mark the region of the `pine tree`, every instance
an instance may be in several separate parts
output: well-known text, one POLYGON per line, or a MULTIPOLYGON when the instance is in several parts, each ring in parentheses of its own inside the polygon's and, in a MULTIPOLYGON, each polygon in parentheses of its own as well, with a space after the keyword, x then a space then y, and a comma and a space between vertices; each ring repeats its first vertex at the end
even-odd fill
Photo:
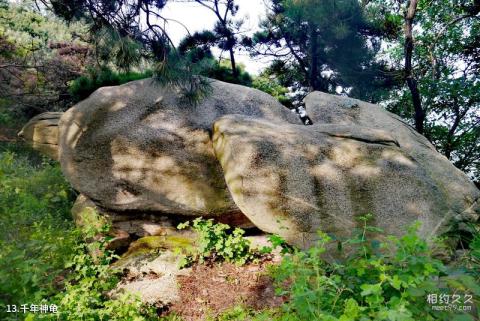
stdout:
POLYGON ((385 84, 386 79, 379 73, 381 66, 373 60, 375 53, 379 46, 379 40, 371 27, 364 18, 362 8, 357 0, 272 0, 267 19, 261 23, 262 30, 255 34, 249 45, 253 48, 254 54, 274 57, 276 61, 272 69, 282 70, 284 79, 286 71, 291 74, 290 84, 283 85, 299 84, 309 91, 318 90, 326 92, 333 92, 338 88, 342 88, 351 95, 369 100, 375 100, 379 99, 372 96, 372 87, 381 87, 385 84))

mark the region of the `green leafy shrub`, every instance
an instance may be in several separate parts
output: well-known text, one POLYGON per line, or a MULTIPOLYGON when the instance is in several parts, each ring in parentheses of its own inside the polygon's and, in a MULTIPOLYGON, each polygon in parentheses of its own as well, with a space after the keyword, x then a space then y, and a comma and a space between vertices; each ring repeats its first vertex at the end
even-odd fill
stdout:
MULTIPOLYGON (((8 129, 18 129, 22 127, 28 120, 23 113, 19 110, 12 108, 12 106, 15 103, 10 99, 0 97, 0 124, 3 128, 8 129)), ((1 87, 0 90, 1 92, 1 87)))
POLYGON ((15 119, 12 111, 7 108, 9 104, 8 100, 6 99, 0 98, 0 125, 6 126, 11 124, 15 122, 15 119))
MULTIPOLYGON (((36 155, 31 149, 10 144, 0 146, 0 248, 0 306, 37 302, 42 298, 56 292, 54 280, 62 274, 65 262, 72 252, 72 248, 77 240, 77 235, 70 217, 70 210, 74 194, 62 175, 59 166, 36 155)), ((12 315, 3 315, 4 309, 0 313, 0 319, 7 320, 12 315)))
POLYGON ((474 231, 472 240, 469 245, 470 245, 470 253, 469 251, 470 256, 470 260, 475 268, 477 268, 474 270, 478 273, 480 273, 480 227, 476 227, 475 232, 474 231))
POLYGON ((118 282, 119 274, 108 265, 115 258, 112 253, 104 250, 106 239, 87 244, 82 237, 90 239, 100 231, 91 228, 88 235, 81 234, 75 227, 71 219, 70 210, 75 195, 61 173, 59 166, 55 162, 44 159, 31 149, 19 144, 1 144, 0 149, 0 248, 0 320, 10 321, 17 320, 77 320, 122 320, 145 321, 154 315, 154 311, 141 303, 139 299, 127 293, 122 294, 116 299, 109 298, 108 293, 118 282), (57 304, 59 313, 55 314, 26 313, 6 313, 6 305, 20 306, 23 304, 57 304))
POLYGON ((205 70, 202 74, 205 76, 213 78, 222 81, 230 83, 239 84, 245 86, 252 87, 252 78, 250 74, 245 70, 245 66, 237 63, 238 76, 237 74, 236 78, 233 74, 230 63, 230 60, 222 60, 213 62, 208 70, 205 70))
MULTIPOLYGON (((33 319, 46 320, 63 320, 67 321, 88 320, 98 320, 121 321, 125 320, 142 321, 153 320, 156 314, 153 308, 142 304, 139 298, 129 293, 121 293, 111 299, 109 294, 119 281, 120 271, 114 269, 109 265, 117 256, 104 248, 108 239, 104 238, 99 241, 89 243, 81 242, 75 248, 75 254, 65 265, 71 272, 66 279, 64 291, 47 299, 49 303, 54 302, 60 307, 57 315, 31 315, 33 319)), ((91 236, 98 233, 92 230, 91 236)), ((104 227, 105 232, 109 227, 104 227)))
POLYGON ((245 231, 239 228, 232 229, 228 224, 216 223, 211 219, 197 218, 191 222, 187 221, 178 225, 178 229, 184 229, 190 226, 199 234, 199 247, 197 252, 187 257, 183 265, 188 265, 196 261, 203 263, 206 259, 217 260, 223 260, 227 262, 232 262, 241 265, 253 260, 259 255, 250 248, 250 241, 243 236, 245 231))
POLYGON ((390 236, 381 242, 368 240, 367 235, 371 232, 379 233, 378 229, 368 226, 364 216, 364 226, 355 238, 344 241, 335 240, 319 231, 319 240, 315 246, 305 251, 297 251, 293 254, 285 256, 281 264, 274 270, 273 275, 278 286, 278 294, 287 296, 290 300, 283 307, 278 320, 412 320, 474 320, 471 315, 457 311, 435 311, 427 301, 428 294, 451 294, 455 292, 473 294, 477 304, 480 293, 480 287, 477 280, 467 274, 459 275, 448 275, 448 270, 440 261, 433 258, 429 245, 417 235, 419 224, 412 225, 406 234, 399 238, 390 236), (336 242, 340 257, 332 262, 324 259, 327 249, 332 250, 336 242))
POLYGON ((291 98, 287 96, 289 90, 285 87, 280 84, 278 80, 272 77, 265 75, 261 75, 254 78, 252 83, 252 87, 262 91, 269 94, 278 100, 279 102, 288 107, 292 107, 293 103, 291 98))
POLYGON ((271 245, 272 246, 265 246, 260 249, 260 252, 264 254, 268 254, 272 253, 273 250, 279 247, 281 248, 280 254, 282 254, 293 253, 295 249, 294 247, 289 245, 283 238, 278 235, 274 234, 270 234, 272 235, 268 235, 268 240, 271 245))
POLYGON ((7 125, 12 123, 13 122, 13 118, 11 113, 7 111, 0 110, 0 125, 7 125))
POLYGON ((97 89, 101 87, 121 85, 130 81, 152 77, 153 73, 151 71, 139 72, 115 72, 108 68, 103 68, 99 70, 91 70, 89 75, 79 77, 70 83, 69 91, 73 98, 77 102, 86 98, 97 89))
POLYGON ((479 279, 480 279, 480 225, 468 224, 467 227, 470 233, 466 233, 464 231, 463 235, 457 231, 457 238, 460 234, 459 250, 457 250, 457 258, 450 265, 452 269, 455 269, 455 273, 464 273, 469 274, 479 279))
POLYGON ((274 311, 267 310, 263 311, 257 311, 247 307, 241 305, 228 309, 217 316, 213 317, 207 317, 206 320, 209 321, 234 321, 247 320, 264 321, 268 321, 273 320, 274 316, 274 311))

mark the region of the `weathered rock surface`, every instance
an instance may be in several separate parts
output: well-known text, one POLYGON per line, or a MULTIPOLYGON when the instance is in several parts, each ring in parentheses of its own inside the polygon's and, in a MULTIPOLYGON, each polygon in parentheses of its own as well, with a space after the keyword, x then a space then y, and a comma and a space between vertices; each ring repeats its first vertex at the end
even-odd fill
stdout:
POLYGON ((103 214, 101 209, 94 203, 84 195, 80 194, 73 205, 71 211, 72 216, 75 223, 78 227, 91 227, 96 229, 100 229, 104 225, 109 222, 103 214))
POLYGON ((212 81, 213 93, 196 107, 182 103, 179 93, 172 89, 162 87, 149 78, 120 86, 102 88, 64 114, 60 121, 60 160, 64 173, 75 188, 108 213, 107 217, 118 229, 134 237, 166 235, 176 227, 151 219, 166 214, 182 219, 192 216, 233 217, 232 222, 241 222, 243 213, 261 230, 279 234, 295 245, 308 246, 314 240, 318 229, 341 236, 348 234, 359 224, 357 217, 371 212, 374 216, 373 224, 382 228, 388 233, 401 234, 415 219, 423 222, 421 232, 426 237, 445 232, 452 221, 477 221, 479 217, 479 191, 463 172, 457 169, 422 136, 398 117, 377 106, 353 99, 314 92, 305 99, 307 112, 315 125, 303 126, 297 117, 266 94, 245 87, 212 81))
POLYGON ((121 86, 100 88, 88 98, 68 110, 60 119, 60 160, 63 172, 74 187, 102 207, 114 210, 148 211, 191 216, 216 216, 239 212, 226 187, 222 170, 214 153, 210 136, 212 125, 217 118, 230 114, 239 114, 280 122, 300 123, 296 116, 270 96, 257 90, 212 80, 212 94, 195 107, 181 102, 180 94, 173 89, 159 86, 151 79, 129 82, 121 86))
POLYGON ((136 250, 142 246, 151 246, 153 243, 157 248, 165 245, 176 245, 183 247, 187 245, 185 240, 192 240, 197 236, 193 232, 180 230, 175 227, 180 223, 184 221, 170 217, 151 214, 139 211, 131 213, 121 213, 115 212, 101 208, 82 193, 77 198, 71 210, 72 216, 76 225, 86 234, 93 230, 100 231, 106 224, 111 228, 106 232, 110 238, 107 244, 107 249, 114 250, 123 250, 127 249, 132 241, 138 239, 146 241, 144 242, 137 241, 131 246, 136 250))
POLYGON ((379 226, 389 233, 400 234, 415 220, 422 221, 421 233, 426 237, 444 232, 451 221, 478 220, 480 209, 478 203, 480 192, 462 171, 457 169, 424 138, 394 115, 383 110, 378 106, 351 99, 320 93, 313 93, 306 98, 306 106, 314 126, 304 126, 268 121, 237 115, 221 117, 215 124, 213 141, 215 152, 221 163, 228 187, 236 204, 249 219, 262 230, 279 234, 290 242, 300 246, 307 246, 315 239, 318 228, 341 236, 347 235, 359 224, 356 217, 370 212, 375 216, 372 225, 379 226))
POLYGON ((58 135, 59 131, 58 126, 59 120, 63 113, 61 112, 47 112, 38 115, 29 120, 29 121, 17 135, 22 138, 36 150, 37 150, 53 159, 58 160, 58 135))
POLYGON ((92 232, 98 233, 93 239, 98 239, 104 236, 101 231, 106 224, 110 224, 111 226, 110 230, 105 233, 109 235, 109 240, 106 245, 106 249, 111 250, 121 250, 127 248, 132 241, 132 235, 126 231, 119 228, 113 224, 110 216, 84 195, 80 194, 77 198, 71 210, 72 216, 77 227, 79 227, 85 236, 92 234, 92 232))
POLYGON ((139 295, 143 302, 160 307, 168 305, 179 300, 179 287, 177 277, 187 275, 191 272, 191 268, 180 268, 182 257, 179 253, 187 254, 187 251, 192 251, 196 246, 197 234, 188 230, 180 230, 172 229, 162 235, 142 237, 131 244, 128 250, 118 261, 113 264, 115 268, 123 271, 125 275, 112 294, 113 296, 124 291, 139 295))
POLYGON ((111 294, 114 297, 120 293, 126 292, 139 296, 142 302, 159 307, 166 306, 180 299, 179 286, 177 280, 177 276, 185 276, 189 274, 192 269, 180 269, 180 256, 170 251, 165 251, 153 259, 145 255, 137 256, 135 261, 131 260, 123 269, 127 273, 128 277, 123 279, 117 286, 111 294))

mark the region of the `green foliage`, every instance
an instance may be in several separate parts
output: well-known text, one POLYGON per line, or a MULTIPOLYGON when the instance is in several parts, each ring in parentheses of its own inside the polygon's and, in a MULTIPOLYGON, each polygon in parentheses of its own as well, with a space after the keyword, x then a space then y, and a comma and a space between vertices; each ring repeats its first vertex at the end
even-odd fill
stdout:
POLYGON ((203 51, 210 51, 210 47, 215 46, 223 52, 229 52, 229 61, 232 81, 228 82, 241 83, 247 79, 241 79, 246 75, 241 75, 241 72, 237 65, 235 57, 235 49, 238 48, 241 42, 240 35, 242 34, 241 27, 244 20, 235 20, 235 17, 239 10, 239 6, 235 0, 216 1, 204 0, 194 0, 215 14, 217 20, 212 30, 205 30, 186 37, 179 47, 180 50, 196 47, 201 47, 203 51))
POLYGON ((172 86, 180 90, 182 100, 186 103, 194 106, 211 93, 212 88, 209 80, 200 75, 212 66, 212 60, 206 59, 197 60, 192 58, 189 54, 184 55, 172 54, 166 60, 156 64, 155 71, 155 79, 161 84, 165 86, 172 86))
POLYGON ((79 76, 90 61, 90 50, 87 43, 86 26, 78 21, 67 25, 63 20, 36 10, 32 2, 28 1, 9 2, 8 7, 0 7, 0 84, 1 100, 9 100, 5 110, 16 117, 18 116, 29 117, 44 111, 63 110, 71 105, 67 89, 67 82, 79 76))
POLYGON ((153 73, 151 71, 139 72, 115 72, 106 67, 99 70, 91 70, 89 75, 79 77, 70 83, 69 90, 75 101, 80 101, 86 98, 98 88, 106 86, 114 86, 123 84, 135 80, 152 77, 153 73))
POLYGON ((249 73, 245 71, 245 66, 236 62, 236 74, 233 73, 231 60, 227 59, 216 60, 211 51, 211 46, 217 43, 218 35, 215 34, 209 31, 204 31, 202 32, 198 32, 184 38, 181 42, 178 47, 179 54, 189 62, 203 65, 203 69, 197 69, 198 74, 207 77, 213 78, 218 80, 236 84, 240 84, 246 86, 252 86, 252 78, 249 73))
POLYGON ((356 0, 345 0, 341 1, 327 0, 323 1, 313 0, 272 0, 267 17, 261 24, 261 31, 257 32, 251 40, 251 46, 254 54, 273 57, 277 66, 282 65, 281 73, 276 74, 282 81, 282 85, 300 90, 318 90, 326 92, 335 92, 338 87, 356 97, 373 101, 379 98, 374 93, 376 89, 383 87, 385 80, 384 74, 380 73, 382 65, 375 61, 374 56, 379 47, 379 40, 375 37, 369 37, 370 45, 366 44, 365 33, 373 34, 369 23, 365 18, 360 2, 356 0))
POLYGON ((0 98, 0 125, 6 126, 4 127, 7 128, 7 126, 12 127, 18 126, 25 120, 23 119, 15 116, 14 112, 7 107, 11 104, 10 100, 0 98))
MULTIPOLYGON (((473 264, 478 267, 480 267, 480 227, 476 227, 473 237, 469 245, 470 247, 470 259, 473 264)), ((480 269, 478 269, 477 272, 480 273, 480 269)))
POLYGON ((273 76, 269 77, 266 75, 261 75, 254 78, 252 83, 252 87, 260 90, 269 94, 278 100, 279 102, 288 107, 292 107, 292 99, 286 95, 289 91, 288 88, 281 85, 277 79, 273 76))
POLYGON ((215 61, 212 65, 212 67, 208 69, 204 72, 202 74, 209 77, 222 81, 230 83, 238 84, 250 87, 252 86, 252 78, 250 74, 244 70, 244 66, 241 64, 236 64, 237 72, 237 76, 234 75, 229 60, 224 59, 219 62, 215 61))
POLYGON ((191 222, 187 221, 178 225, 178 229, 184 229, 191 226, 199 235, 199 240, 198 251, 187 257, 183 265, 188 265, 196 261, 202 263, 206 260, 220 260, 228 262, 233 262, 237 264, 242 265, 255 259, 258 255, 251 250, 250 245, 250 241, 243 237, 245 231, 239 228, 232 229, 228 224, 216 223, 211 219, 206 220, 202 218, 197 218, 191 222))
MULTIPOLYGON (((119 294, 118 298, 112 299, 108 297, 108 293, 118 282, 118 271, 113 270, 108 264, 116 257, 105 249, 106 238, 87 244, 75 228, 71 219, 70 209, 75 195, 62 175, 58 164, 43 159, 30 149, 14 144, 0 145, 0 245, 2 249, 0 256, 0 318, 6 321, 20 320, 15 313, 6 313, 5 308, 7 304, 20 306, 22 304, 57 304, 60 314, 44 314, 34 313, 22 315, 28 320, 110 320, 121 321, 126 320, 143 321, 152 319, 155 313, 151 308, 143 306, 139 299, 127 293, 119 294)), ((101 231, 97 229, 90 229, 84 237, 90 240, 101 231)))
POLYGON ((279 294, 289 297, 289 301, 282 308, 281 315, 275 320, 413 320, 450 320, 454 317, 462 317, 466 320, 474 320, 470 315, 457 311, 434 311, 426 300, 428 294, 446 293, 451 294, 455 291, 474 294, 478 303, 479 284, 477 280, 467 275, 447 275, 448 270, 441 262, 433 258, 429 245, 417 235, 419 224, 412 225, 403 237, 388 236, 385 241, 380 242, 368 239, 368 233, 376 233, 380 231, 367 225, 367 218, 363 217, 363 227, 354 238, 343 241, 336 240, 319 231, 317 245, 305 251, 298 251, 294 254, 285 256, 281 264, 272 272, 278 287, 279 294), (335 249, 335 243, 338 250, 338 259, 331 261, 324 260, 325 254, 335 249))
MULTIPOLYGON (((110 298, 108 293, 113 290, 119 280, 119 271, 113 269, 110 264, 116 257, 112 252, 105 250, 106 238, 92 243, 79 243, 74 250, 75 255, 64 265, 71 271, 65 283, 65 290, 52 297, 48 298, 48 302, 55 302, 59 307, 58 316, 52 315, 33 315, 33 320, 55 320, 59 318, 66 321, 89 320, 103 320, 120 321, 127 320, 140 321, 153 320, 156 314, 153 308, 143 305, 139 298, 129 293, 119 293, 116 298, 110 298)), ((95 230, 91 235, 96 235, 95 230)))
POLYGON ((27 5, 23 3, 15 4, 12 3, 9 8, 0 6, 0 36, 5 37, 7 41, 15 44, 15 49, 14 53, 9 53, 25 58, 34 51, 38 51, 39 55, 36 59, 44 59, 41 55, 52 56, 53 52, 49 48, 49 43, 70 42, 74 40, 73 34, 80 34, 86 32, 85 26, 80 23, 65 24, 64 21, 53 16, 44 16, 40 13, 36 12, 27 5))
POLYGON ((274 319, 273 311, 266 310, 264 311, 256 311, 246 307, 242 306, 236 306, 223 312, 219 316, 207 318, 207 321, 235 321, 246 320, 265 321, 269 321, 274 319))
POLYGON ((260 252, 264 254, 268 254, 272 253, 273 250, 279 247, 281 248, 280 254, 284 255, 285 254, 294 252, 295 248, 289 245, 283 238, 278 235, 274 234, 272 234, 268 236, 268 241, 270 242, 271 246, 265 246, 260 249, 260 252))
MULTIPOLYGON (((424 135, 434 144, 437 149, 474 180, 480 181, 480 130, 478 117, 480 108, 480 65, 478 61, 479 54, 480 24, 478 17, 480 7, 469 0, 462 1, 436 0, 431 1, 421 0, 418 4, 413 30, 414 48, 412 59, 413 75, 417 81, 421 99, 422 108, 427 117, 423 122, 425 129, 424 135)), ((403 71, 404 66, 404 37, 401 31, 404 23, 401 12, 405 10, 406 2, 376 0, 369 2, 367 8, 388 41, 379 55, 396 71, 396 76, 404 82, 403 71)), ((387 108, 413 123, 415 122, 415 113, 412 102, 412 95, 405 85, 393 89, 385 103, 387 108)))
POLYGON ((451 265, 451 268, 455 270, 458 273, 466 273, 480 279, 480 225, 467 224, 463 231, 454 230, 453 240, 458 241, 459 246, 457 246, 458 250, 456 252, 456 258, 451 265))
POLYGON ((123 36, 116 29, 105 27, 96 31, 94 34, 95 53, 98 60, 104 68, 110 64, 112 64, 127 74, 134 67, 139 66, 142 61, 142 55, 144 55, 144 49, 141 43, 133 39, 129 35, 123 36))
MULTIPOLYGON (((1 145, 0 150, 0 244, 2 250, 0 254, 0 305, 13 304, 33 303, 38 302, 44 297, 52 294, 56 291, 54 279, 61 275, 66 260, 71 253, 71 249, 78 239, 78 235, 74 229, 70 216, 73 194, 68 183, 63 178, 59 166, 37 156, 29 148, 19 148, 14 145, 1 145)), ((9 315, 3 315, 5 309, 1 309, 0 316, 3 320, 8 320, 9 315)))

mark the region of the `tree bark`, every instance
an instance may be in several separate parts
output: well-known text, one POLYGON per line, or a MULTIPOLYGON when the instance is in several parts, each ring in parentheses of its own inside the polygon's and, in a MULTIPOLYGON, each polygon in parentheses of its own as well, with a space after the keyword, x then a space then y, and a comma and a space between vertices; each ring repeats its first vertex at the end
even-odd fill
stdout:
POLYGON ((234 53, 234 49, 233 48, 229 48, 230 60, 231 63, 232 73, 235 79, 238 79, 239 74, 236 65, 235 57, 234 53))
POLYGON ((320 90, 319 86, 318 77, 318 43, 316 27, 311 25, 310 36, 310 62, 309 79, 309 83, 311 91, 320 90))
MULTIPOLYGON (((233 13, 231 8, 234 4, 234 0, 228 0, 225 4, 225 11, 222 17, 222 13, 220 11, 220 0, 213 0, 212 6, 207 5, 201 0, 194 0, 196 2, 212 11, 217 17, 222 27, 230 33, 233 32, 228 28, 228 24, 227 17, 229 12, 233 13)), ((239 72, 236 63, 235 59, 234 46, 236 42, 235 35, 230 34, 225 37, 228 43, 232 44, 227 47, 229 52, 232 71, 233 77, 238 80, 239 72)))
POLYGON ((405 23, 404 27, 405 41, 404 47, 405 57, 405 67, 404 71, 405 75, 405 79, 412 96, 412 101, 415 113, 414 115, 415 127, 420 134, 424 134, 424 126, 426 114, 422 106, 420 94, 418 87, 417 81, 414 76, 412 70, 412 59, 414 46, 413 33, 413 23, 417 8, 418 0, 408 0, 405 15, 405 23))

